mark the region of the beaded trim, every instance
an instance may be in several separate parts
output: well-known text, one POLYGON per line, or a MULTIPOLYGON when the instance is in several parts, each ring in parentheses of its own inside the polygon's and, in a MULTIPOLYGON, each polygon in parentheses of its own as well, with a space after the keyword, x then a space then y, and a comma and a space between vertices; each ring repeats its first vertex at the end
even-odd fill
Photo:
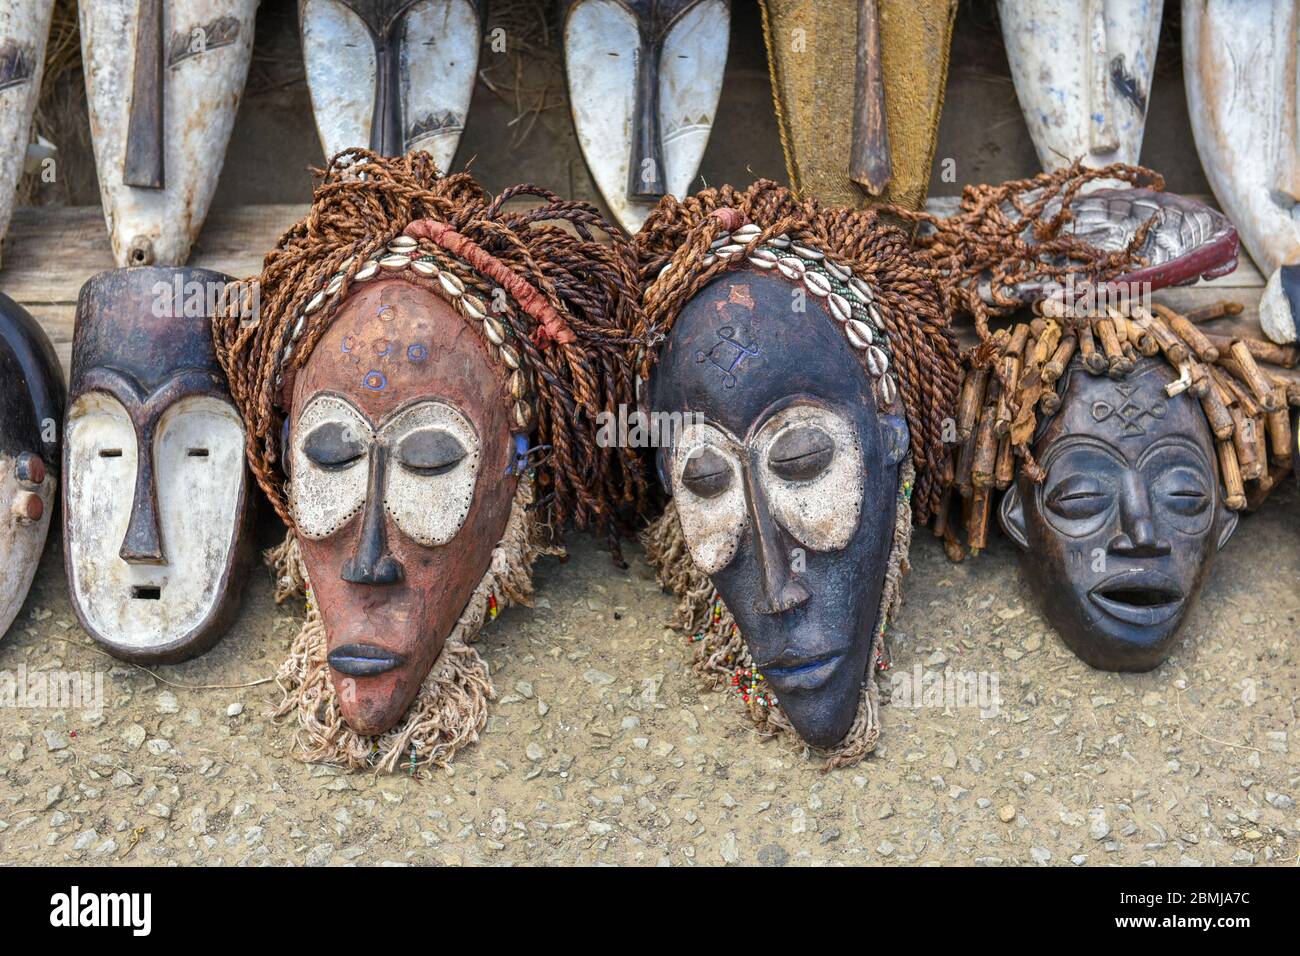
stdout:
MULTIPOLYGON (((825 302, 829 313, 841 326, 850 345, 865 354, 866 366, 872 380, 878 404, 884 409, 894 405, 898 391, 891 368, 892 352, 873 289, 865 280, 853 275, 849 269, 834 262, 819 250, 781 234, 754 246, 762 231, 756 224, 746 224, 730 233, 724 232, 711 244, 710 251, 701 262, 706 269, 719 261, 744 259, 751 267, 765 271, 775 271, 825 302)), ((660 271, 660 277, 670 273, 670 264, 660 271)))
MULTIPOLYGON (((490 346, 490 351, 509 369, 509 389, 513 402, 514 425, 522 431, 530 430, 536 420, 533 388, 528 372, 522 366, 521 350, 508 341, 515 336, 505 322, 490 313, 482 300, 467 290, 459 276, 439 268, 434 257, 416 255, 418 242, 410 236, 401 235, 389 242, 385 251, 371 257, 356 271, 354 282, 364 283, 386 274, 398 273, 408 269, 422 277, 437 280, 436 290, 468 321, 480 329, 490 346)), ((280 366, 287 364, 306 328, 307 317, 319 311, 332 298, 344 291, 347 271, 356 257, 349 257, 336 273, 324 280, 322 287, 300 310, 280 354, 280 366)), ((283 374, 276 374, 276 389, 283 385, 283 374)))

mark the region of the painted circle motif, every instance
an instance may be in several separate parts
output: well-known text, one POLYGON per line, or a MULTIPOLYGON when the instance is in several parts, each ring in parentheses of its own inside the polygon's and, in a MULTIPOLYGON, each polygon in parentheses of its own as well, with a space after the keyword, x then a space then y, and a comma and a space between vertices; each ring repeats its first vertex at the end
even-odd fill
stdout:
POLYGON ((377 370, 371 370, 365 376, 363 380, 363 385, 368 389, 375 391, 380 391, 387 387, 387 380, 383 373, 377 370))
POLYGON ((422 362, 427 358, 428 350, 425 345, 416 343, 407 347, 407 357, 409 361, 416 362, 422 362))

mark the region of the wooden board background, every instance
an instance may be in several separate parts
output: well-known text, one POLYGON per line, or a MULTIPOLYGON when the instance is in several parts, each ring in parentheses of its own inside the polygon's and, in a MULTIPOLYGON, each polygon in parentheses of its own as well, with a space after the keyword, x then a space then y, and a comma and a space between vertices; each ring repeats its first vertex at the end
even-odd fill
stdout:
MULTIPOLYGON (((99 206, 25 207, 17 210, 4 244, 4 258, 0 266, 0 290, 26 307, 49 334, 67 374, 70 356, 75 310, 80 287, 92 275, 113 267, 105 224, 99 206)), ((192 252, 190 265, 212 269, 243 278, 260 272, 262 258, 286 229, 305 213, 308 207, 298 204, 238 206, 212 212, 192 252)), ((1259 336, 1257 306, 1264 282, 1258 270, 1243 250, 1237 270, 1225 277, 1180 288, 1161 290, 1154 297, 1178 311, 1221 300, 1240 301, 1246 309, 1238 316, 1209 323, 1204 328, 1224 334, 1259 336)), ((958 202, 954 196, 931 199, 927 208, 938 215, 953 213, 958 202)), ((973 341, 973 332, 967 327, 958 331, 965 344, 973 341)), ((1209 197, 1196 197, 1212 203, 1209 197)))

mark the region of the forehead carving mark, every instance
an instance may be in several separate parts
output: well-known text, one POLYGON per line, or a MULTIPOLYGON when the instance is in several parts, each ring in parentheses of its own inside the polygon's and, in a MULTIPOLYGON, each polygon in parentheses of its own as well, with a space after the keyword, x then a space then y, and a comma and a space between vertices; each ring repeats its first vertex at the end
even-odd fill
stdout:
POLYGON ((728 389, 734 388, 738 380, 736 373, 745 358, 761 354, 757 345, 745 345, 737 339, 734 326, 721 326, 718 332, 718 340, 708 351, 696 350, 696 363, 709 363, 723 373, 723 386, 728 389))
POLYGON ((410 362, 422 362, 427 358, 428 350, 425 345, 417 343, 407 347, 407 357, 410 362))
POLYGON ((1167 402, 1158 397, 1146 403, 1139 397, 1134 397, 1139 390, 1137 386, 1117 382, 1115 388, 1121 399, 1117 405, 1101 400, 1095 401, 1090 409, 1093 420, 1099 423, 1112 422, 1118 430, 1121 437, 1137 437, 1147 434, 1142 420, 1148 417, 1157 421, 1166 417, 1168 410, 1167 402))
POLYGON ((388 383, 385 375, 381 372, 377 370, 372 370, 365 375, 362 383, 366 388, 372 391, 381 391, 385 389, 388 383))

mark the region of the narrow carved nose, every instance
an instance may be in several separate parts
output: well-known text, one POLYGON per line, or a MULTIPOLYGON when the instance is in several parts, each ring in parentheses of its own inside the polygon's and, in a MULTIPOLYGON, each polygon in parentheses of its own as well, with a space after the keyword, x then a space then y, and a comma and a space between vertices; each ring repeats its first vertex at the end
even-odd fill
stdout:
POLYGON ((119 550, 119 557, 127 563, 157 565, 165 563, 151 457, 148 444, 141 442, 141 451, 137 465, 136 485, 128 527, 119 550))
POLYGON ((385 449, 377 447, 371 450, 369 482, 360 535, 353 555, 345 561, 339 576, 346 582, 365 585, 390 585, 404 581, 404 566, 387 550, 387 536, 382 493, 386 463, 385 449))
POLYGON ((760 592, 754 603, 754 611, 764 614, 779 614, 793 609, 807 602, 811 595, 792 572, 788 544, 772 515, 760 486, 746 468, 749 514, 756 541, 760 573, 760 592))
POLYGON ((1172 550, 1170 543, 1158 536, 1153 519, 1149 493, 1144 483, 1136 476, 1129 476, 1121 495, 1120 505, 1121 529, 1108 543, 1108 553, 1125 557, 1160 557, 1170 554, 1172 550))

